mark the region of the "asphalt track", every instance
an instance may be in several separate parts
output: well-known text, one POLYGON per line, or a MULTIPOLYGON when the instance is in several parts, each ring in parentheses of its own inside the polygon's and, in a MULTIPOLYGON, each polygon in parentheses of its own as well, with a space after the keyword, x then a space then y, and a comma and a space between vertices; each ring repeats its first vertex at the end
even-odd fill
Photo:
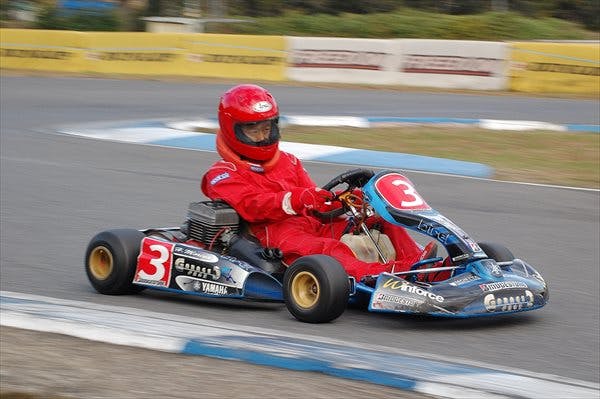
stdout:
MULTIPOLYGON (((599 286, 600 196, 598 192, 506 183, 418 173, 407 173, 427 201, 478 239, 501 242, 538 268, 550 284, 550 305, 539 311, 491 319, 448 320, 368 314, 352 308, 334 323, 316 326, 296 322, 281 305, 226 303, 149 292, 132 297, 109 297, 96 294, 87 282, 82 265, 85 246, 94 232, 113 227, 146 227, 178 224, 184 218, 187 203, 202 198, 198 186, 201 174, 217 157, 211 153, 99 141, 51 133, 56 126, 95 121, 213 116, 219 94, 230 85, 71 78, 1 77, 1 95, 0 148, 1 206, 0 289, 105 304, 117 305, 286 331, 403 348, 595 382, 599 382, 599 286)), ((387 90, 324 89, 268 85, 286 113, 331 115, 452 117, 537 120, 556 123, 598 123, 598 101, 547 99, 522 97, 398 92, 387 90)), ((307 162, 305 166, 320 184, 349 166, 307 162)))

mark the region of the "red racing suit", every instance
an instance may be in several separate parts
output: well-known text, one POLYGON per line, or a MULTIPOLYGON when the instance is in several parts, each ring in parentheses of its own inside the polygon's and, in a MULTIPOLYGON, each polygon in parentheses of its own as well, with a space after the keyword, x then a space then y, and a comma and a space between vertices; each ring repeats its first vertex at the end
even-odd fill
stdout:
MULTIPOLYGON (((391 265, 377 262, 369 263, 357 259, 351 249, 345 244, 339 241, 348 222, 343 217, 327 224, 307 212, 298 214, 284 203, 284 198, 293 188, 302 187, 310 188, 316 186, 297 158, 291 154, 280 151, 275 163, 267 169, 256 167, 245 167, 237 163, 222 160, 215 163, 203 176, 201 187, 203 193, 212 200, 223 200, 236 210, 243 219, 248 222, 251 231, 263 246, 280 248, 284 255, 284 262, 290 264, 299 257, 312 254, 323 254, 331 256, 340 262, 348 273, 359 281, 363 276, 375 274, 390 270, 391 265)), ((403 228, 383 222, 383 232, 389 236, 396 250, 397 256, 395 271, 405 270, 418 259, 421 253, 421 248, 408 234, 403 228)))

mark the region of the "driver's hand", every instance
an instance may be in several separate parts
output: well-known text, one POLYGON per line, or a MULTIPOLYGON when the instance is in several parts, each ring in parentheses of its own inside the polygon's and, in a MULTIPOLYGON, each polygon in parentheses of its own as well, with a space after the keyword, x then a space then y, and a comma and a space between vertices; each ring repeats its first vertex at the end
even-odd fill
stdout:
POLYGON ((309 188, 299 187, 291 190, 290 202, 293 209, 296 213, 301 213, 306 210, 312 210, 322 212, 330 207, 326 204, 334 198, 334 194, 329 191, 317 187, 309 188))

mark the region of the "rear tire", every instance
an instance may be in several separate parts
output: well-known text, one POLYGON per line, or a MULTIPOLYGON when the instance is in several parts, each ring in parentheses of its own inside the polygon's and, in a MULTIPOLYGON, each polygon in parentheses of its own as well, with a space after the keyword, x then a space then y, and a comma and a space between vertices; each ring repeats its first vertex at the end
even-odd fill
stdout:
POLYGON ((483 251, 488 255, 488 257, 493 259, 498 262, 502 262, 511 261, 515 259, 515 257, 512 252, 503 245, 489 242, 480 242, 478 244, 483 251))
POLYGON ((350 291, 350 287, 348 275, 340 263, 333 258, 325 255, 312 255, 299 258, 285 271, 283 282, 283 293, 286 306, 292 315, 302 322, 313 323, 324 323, 332 321, 341 315, 347 307, 350 291))
POLYGON ((86 251, 85 260, 86 273, 91 284, 99 293, 109 295, 120 295, 141 292, 145 287, 132 284, 133 277, 137 266, 137 260, 140 250, 141 241, 145 236, 142 232, 132 229, 114 229, 99 233, 91 239, 86 251))

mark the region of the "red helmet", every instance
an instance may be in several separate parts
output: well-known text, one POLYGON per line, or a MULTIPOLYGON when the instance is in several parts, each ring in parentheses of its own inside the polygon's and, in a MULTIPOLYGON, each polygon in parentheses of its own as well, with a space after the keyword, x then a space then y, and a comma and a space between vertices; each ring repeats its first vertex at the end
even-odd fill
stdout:
POLYGON ((244 84, 233 87, 223 94, 219 102, 218 116, 220 128, 219 132, 226 145, 237 154, 248 159, 263 162, 270 160, 277 153, 280 136, 278 126, 279 109, 276 102, 272 95, 265 89, 259 86, 250 84, 244 84), (253 142, 242 132, 242 125, 250 123, 256 123, 267 120, 272 121, 269 137, 261 141, 253 142))

